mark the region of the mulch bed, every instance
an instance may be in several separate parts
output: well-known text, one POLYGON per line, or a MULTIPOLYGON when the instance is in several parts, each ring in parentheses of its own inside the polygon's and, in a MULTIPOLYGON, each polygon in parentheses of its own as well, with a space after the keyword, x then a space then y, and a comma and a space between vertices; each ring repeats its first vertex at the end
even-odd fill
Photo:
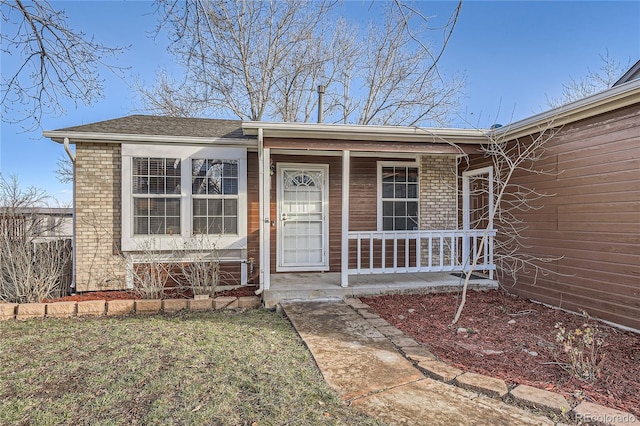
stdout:
MULTIPOLYGON (((133 291, 121 291, 114 290, 110 291, 95 291, 79 293, 52 300, 45 300, 46 303, 65 301, 75 301, 104 300, 108 301, 115 300, 135 300, 143 298, 137 292, 133 291)), ((231 290, 227 290, 216 293, 216 296, 242 297, 249 296, 255 296, 256 286, 243 286, 231 290)), ((191 298, 193 294, 189 291, 182 291, 172 288, 165 290, 165 299, 172 298, 191 298)))
POLYGON ((604 341, 601 351, 605 356, 600 376, 596 382, 584 382, 572 376, 560 366, 558 362, 566 362, 556 339, 558 330, 554 327, 556 323, 563 323, 567 330, 581 327, 585 322, 585 318, 528 301, 500 290, 482 292, 470 291, 462 316, 457 324, 449 327, 458 305, 459 294, 395 295, 361 298, 383 318, 406 334, 423 343, 440 359, 463 370, 487 375, 505 380, 509 386, 524 384, 560 393, 573 403, 587 401, 619 409, 640 417, 640 335, 615 328, 591 319, 588 324, 597 326, 604 341))

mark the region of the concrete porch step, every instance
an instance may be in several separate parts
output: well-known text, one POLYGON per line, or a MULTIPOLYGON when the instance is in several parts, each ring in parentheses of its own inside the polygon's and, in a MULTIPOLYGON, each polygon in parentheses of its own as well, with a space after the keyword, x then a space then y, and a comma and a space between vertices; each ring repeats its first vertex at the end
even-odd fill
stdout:
MULTIPOLYGON (((340 287, 340 273, 293 273, 289 274, 271 274, 271 288, 264 291, 263 300, 266 308, 274 308, 280 301, 289 300, 307 300, 333 298, 356 297, 389 293, 424 292, 447 292, 461 290, 463 280, 448 273, 428 273, 373 275, 350 276, 348 287, 340 287)), ((469 285, 469 289, 494 289, 498 287, 497 281, 486 279, 472 279, 469 285)))

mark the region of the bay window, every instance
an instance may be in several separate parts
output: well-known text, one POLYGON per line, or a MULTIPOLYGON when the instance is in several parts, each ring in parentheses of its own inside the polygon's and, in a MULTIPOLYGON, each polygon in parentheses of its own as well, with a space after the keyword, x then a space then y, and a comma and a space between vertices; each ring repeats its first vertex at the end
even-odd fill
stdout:
POLYGON ((151 241, 154 248, 164 250, 183 250, 196 245, 200 248, 243 249, 246 245, 246 149, 242 148, 122 144, 122 250, 135 251, 141 247, 148 247, 151 241))

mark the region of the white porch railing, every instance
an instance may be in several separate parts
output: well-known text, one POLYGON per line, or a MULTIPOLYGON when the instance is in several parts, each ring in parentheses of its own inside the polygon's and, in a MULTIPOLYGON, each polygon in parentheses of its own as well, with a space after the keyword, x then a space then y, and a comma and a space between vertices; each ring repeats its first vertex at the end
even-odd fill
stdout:
POLYGON ((476 255, 481 251, 475 270, 480 271, 494 271, 493 244, 496 230, 479 230, 431 230, 409 231, 349 231, 349 275, 426 272, 464 272, 469 270, 476 255), (481 246, 482 239, 486 232, 487 237, 481 246))

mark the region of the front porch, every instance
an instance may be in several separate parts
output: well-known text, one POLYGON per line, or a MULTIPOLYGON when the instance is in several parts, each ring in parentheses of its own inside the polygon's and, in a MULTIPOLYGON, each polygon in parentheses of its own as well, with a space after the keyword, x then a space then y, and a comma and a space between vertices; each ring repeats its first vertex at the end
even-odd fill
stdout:
MULTIPOLYGON (((358 275, 350 275, 348 288, 341 286, 341 276, 340 272, 294 273, 272 274, 270 288, 264 290, 263 297, 265 307, 273 308, 282 300, 355 297, 387 293, 420 292, 447 292, 461 289, 464 279, 453 275, 449 272, 409 273, 358 275)), ((498 287, 498 282, 492 279, 486 278, 474 272, 469 284, 469 289, 494 289, 498 287)))

